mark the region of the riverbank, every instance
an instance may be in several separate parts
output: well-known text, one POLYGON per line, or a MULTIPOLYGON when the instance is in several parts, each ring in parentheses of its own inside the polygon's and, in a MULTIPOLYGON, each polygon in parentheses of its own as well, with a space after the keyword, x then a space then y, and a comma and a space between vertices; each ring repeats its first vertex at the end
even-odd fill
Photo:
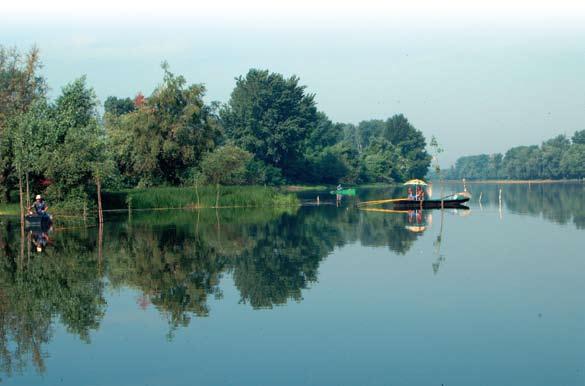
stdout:
MULTIPOLYGON (((103 199, 104 211, 156 209, 203 209, 216 207, 217 191, 214 186, 201 186, 196 189, 192 187, 156 187, 144 189, 132 189, 103 193, 103 199)), ((294 193, 288 191, 284 188, 257 186, 220 186, 218 208, 281 207, 296 207, 300 205, 300 201, 294 193)), ((62 217, 66 215, 83 216, 83 208, 74 208, 66 203, 50 203, 50 213, 62 217)), ((0 216, 19 216, 19 206, 16 202, 8 204, 0 204, 0 216)), ((87 215, 89 216, 96 211, 96 205, 88 205, 89 209, 87 215)))
POLYGON ((19 205, 17 204, 1 204, 0 202, 0 216, 4 215, 5 216, 15 216, 19 215, 19 205))

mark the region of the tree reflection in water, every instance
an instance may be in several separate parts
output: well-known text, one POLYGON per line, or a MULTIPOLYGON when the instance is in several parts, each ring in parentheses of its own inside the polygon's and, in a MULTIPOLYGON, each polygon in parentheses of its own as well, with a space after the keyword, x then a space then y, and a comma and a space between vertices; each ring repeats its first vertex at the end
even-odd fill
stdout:
MULTIPOLYGON (((76 229, 52 232, 50 245, 41 253, 36 253, 32 237, 26 236, 29 248, 21 248, 20 226, 5 219, 0 222, 0 363, 3 374, 9 375, 32 363, 40 373, 45 370, 44 359, 47 355, 43 348, 51 339, 54 317, 71 333, 89 343, 92 331, 97 330, 106 310, 104 294, 105 283, 114 288, 132 288, 141 292, 140 305, 146 307, 151 304, 168 320, 171 339, 176 329, 188 325, 192 317, 205 317, 211 314, 210 299, 222 298, 221 282, 224 275, 230 275, 240 295, 240 302, 255 308, 271 308, 291 301, 302 301, 302 291, 316 282, 320 264, 335 248, 352 243, 387 248, 395 254, 405 254, 433 220, 430 212, 393 215, 332 206, 322 206, 290 210, 214 210, 143 213, 134 213, 131 222, 124 218, 111 218, 101 231, 97 228, 76 229)), ((567 190, 544 185, 531 187, 511 186, 505 188, 504 203, 510 211, 539 215, 559 223, 574 222, 578 228, 585 228, 585 204, 581 201, 583 185, 567 190), (531 204, 516 196, 530 197, 531 204)), ((435 244, 437 258, 432 268, 436 274, 445 258, 440 249, 444 234, 440 231, 435 244)), ((493 189, 482 188, 484 206, 497 201, 497 188, 494 184, 493 189)))

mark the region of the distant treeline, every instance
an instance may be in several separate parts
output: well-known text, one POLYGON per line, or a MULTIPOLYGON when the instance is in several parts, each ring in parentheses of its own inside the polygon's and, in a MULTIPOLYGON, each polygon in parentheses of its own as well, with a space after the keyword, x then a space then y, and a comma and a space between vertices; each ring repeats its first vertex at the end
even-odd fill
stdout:
POLYGON ((453 167, 443 172, 445 177, 451 179, 520 179, 524 180, 537 179, 578 179, 585 178, 585 130, 576 131, 570 140, 564 135, 560 135, 544 142, 540 145, 512 147, 504 155, 500 153, 475 155, 460 157, 453 167))
POLYGON ((183 76, 173 74, 166 63, 162 64, 163 74, 160 84, 147 97, 139 92, 133 97, 107 97, 102 109, 93 90, 82 77, 65 86, 55 100, 48 100, 46 81, 39 73, 39 51, 35 47, 26 53, 0 47, 0 199, 15 201, 18 191, 43 192, 54 201, 81 203, 93 198, 99 186, 109 190, 139 187, 168 186, 256 184, 276 185, 290 182, 310 184, 389 182, 424 176, 431 164, 424 136, 401 114, 382 120, 363 121, 358 125, 333 122, 317 108, 314 95, 308 94, 296 76, 290 78, 263 70, 252 69, 244 76, 238 77, 230 99, 225 104, 204 102, 205 87, 201 84, 188 84, 183 76))

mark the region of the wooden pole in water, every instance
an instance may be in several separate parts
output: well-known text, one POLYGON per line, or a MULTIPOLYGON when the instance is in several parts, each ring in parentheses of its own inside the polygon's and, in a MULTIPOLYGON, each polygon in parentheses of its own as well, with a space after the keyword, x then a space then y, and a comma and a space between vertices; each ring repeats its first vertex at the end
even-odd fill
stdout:
POLYGON ((501 220, 503 218, 502 209, 502 189, 500 186, 499 193, 499 216, 501 220))

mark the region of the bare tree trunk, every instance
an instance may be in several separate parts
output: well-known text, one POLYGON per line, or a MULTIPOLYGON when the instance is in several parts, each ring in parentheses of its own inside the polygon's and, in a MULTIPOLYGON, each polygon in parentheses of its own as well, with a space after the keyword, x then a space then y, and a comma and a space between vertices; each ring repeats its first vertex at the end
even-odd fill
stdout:
POLYGON ((19 171, 19 176, 18 180, 19 186, 19 195, 20 215, 21 223, 24 227, 25 216, 25 212, 23 196, 22 175, 19 171))
POLYGON ((26 175, 26 208, 30 208, 30 198, 29 181, 29 174, 27 170, 26 175))
POLYGON ((102 206, 101 187, 101 182, 99 177, 96 177, 97 194, 98 202, 98 220, 101 225, 103 222, 103 213, 102 206))
POLYGON ((216 203, 215 207, 218 208, 219 208, 219 198, 220 188, 220 184, 218 183, 216 183, 216 203))

